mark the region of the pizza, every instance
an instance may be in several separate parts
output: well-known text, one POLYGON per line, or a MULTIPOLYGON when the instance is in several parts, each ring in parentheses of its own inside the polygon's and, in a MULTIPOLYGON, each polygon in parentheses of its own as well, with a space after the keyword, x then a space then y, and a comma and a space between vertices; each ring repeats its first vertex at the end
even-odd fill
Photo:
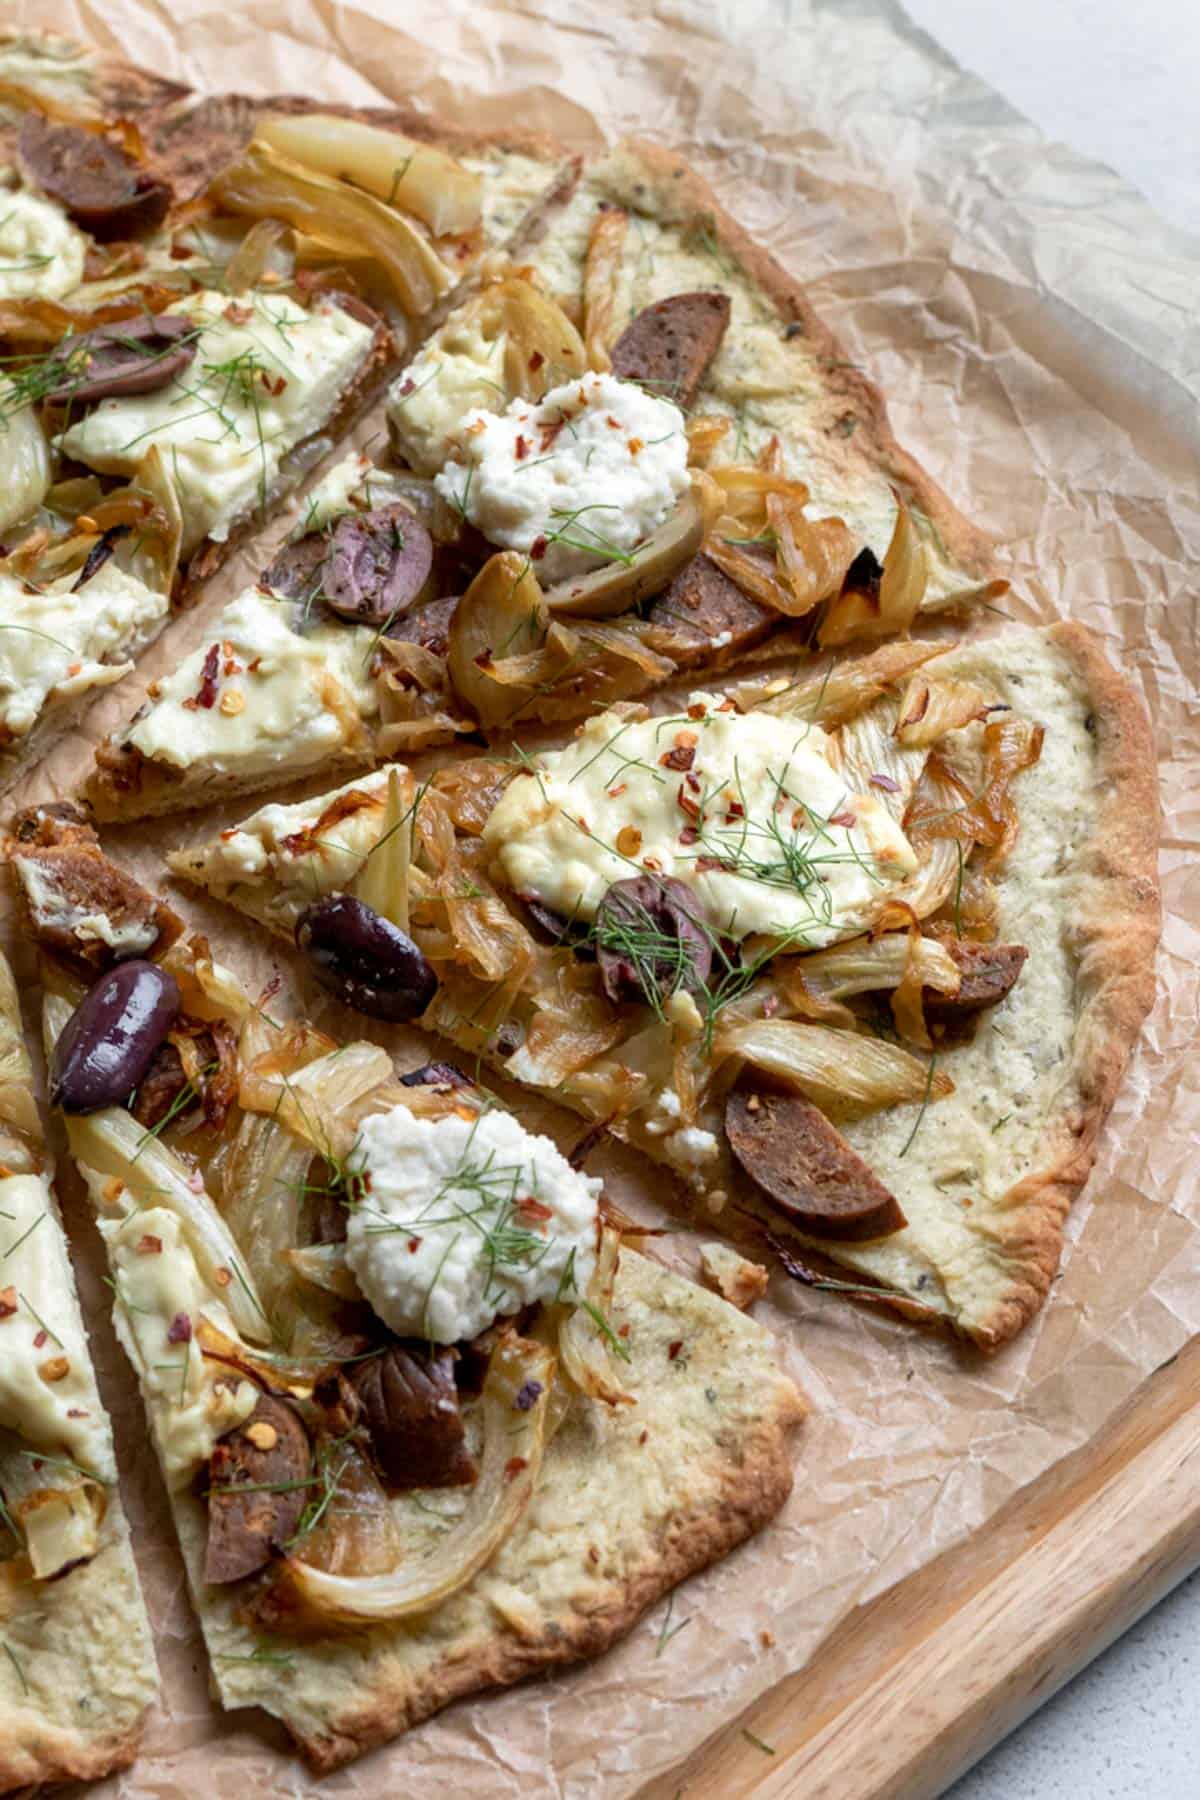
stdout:
POLYGON ((384 110, 326 112, 284 95, 267 107, 235 96, 200 102, 176 88, 149 82, 134 111, 118 72, 18 38, 0 46, 0 91, 28 102, 12 121, 13 177, 0 234, 0 335, 6 346, 0 403, 6 479, 0 507, 0 758, 9 782, 80 712, 80 701, 119 677, 230 552, 305 475, 362 410, 443 300, 526 226, 542 203, 572 176, 572 160, 534 138, 433 134, 408 114, 384 110))
MULTIPOLYGON (((11 214, 0 217, 0 413, 8 478, 0 504, 0 767, 10 782, 98 689, 120 678, 238 545, 251 548, 258 577, 209 612, 125 723, 99 744, 79 797, 20 811, 5 842, 20 924, 39 954, 52 1096, 104 1240, 117 1332, 138 1380, 222 1704, 264 1706, 325 1771, 464 1695, 605 1649, 674 1583, 730 1551, 784 1505, 804 1405, 751 1309, 774 1274, 992 1352, 1042 1307, 1154 982, 1158 805, 1150 731, 1135 693, 1082 625, 1013 626, 991 545, 894 437, 883 400, 784 273, 677 157, 637 140, 582 158, 540 137, 452 129, 409 109, 328 108, 305 96, 198 95, 56 38, 0 35, 0 112, 11 214), (289 945, 286 983, 253 998, 172 904, 110 858, 96 826, 212 808, 162 840, 164 873, 229 907, 231 928, 289 945), (699 1283, 679 1272, 670 1238, 621 1216, 586 1163, 607 1132, 647 1158, 663 1208, 700 1232, 699 1283), (488 1091, 490 1072, 584 1121, 568 1154, 488 1091)), ((56 1601, 104 1569, 129 1666, 127 1722, 94 1755, 128 1756, 151 1685, 135 1582, 113 1494, 91 1554, 52 1586, 56 1601)), ((15 1719, 43 1665, 0 1679, 15 1719)))
POLYGON ((115 1326, 139 1379, 222 1705, 260 1705, 283 1720, 315 1768, 325 1772, 469 1692, 604 1650, 674 1583, 723 1555, 775 1515, 792 1487, 791 1435, 805 1410, 764 1329, 737 1310, 759 1294, 766 1274, 743 1258, 715 1266, 709 1291, 666 1267, 637 1229, 604 1201, 603 1183, 521 1124, 463 1071, 435 1062, 397 1075, 390 1055, 370 1042, 342 1043, 253 1001, 159 903, 107 860, 79 820, 36 809, 19 819, 12 850, 30 929, 43 953, 51 1090, 89 1191, 108 1259, 115 1326), (140 929, 139 955, 120 957, 140 929))
POLYGON ((1005 590, 985 542, 894 441, 879 400, 789 281, 721 214, 711 193, 664 153, 633 144, 587 168, 521 251, 448 314, 388 390, 389 454, 344 457, 307 494, 289 542, 213 623, 212 636, 153 688, 135 718, 100 747, 88 795, 101 818, 121 819, 186 809, 323 769, 334 775, 480 732, 502 741, 523 727, 580 718, 678 679, 709 676, 740 660, 898 635, 922 615, 989 603, 1005 590), (228 685, 210 695, 214 655, 228 685))
MULTIPOLYGON (((562 748, 453 763, 420 783, 402 764, 295 805, 272 804, 168 860, 174 871, 295 942, 344 1002, 375 1012, 367 947, 337 914, 357 898, 407 935, 430 975, 406 1015, 511 1077, 581 1110, 681 1177, 699 1217, 767 1240, 798 1277, 892 1304, 992 1348, 1011 1337, 1041 1305, 1058 1264, 1066 1206, 1085 1178, 1131 1040, 1149 1003, 1158 912, 1153 876, 1156 820, 1144 718, 1085 630, 1067 625, 1005 634, 958 647, 902 642, 794 679, 762 677, 728 693, 698 690, 659 713, 628 703, 592 717, 562 748)), ((382 945, 375 986, 394 991, 382 945)))
POLYGON ((146 1712, 158 1690, 150 1631, 121 1504, 111 1428, 98 1392, 34 1094, 15 983, 7 962, 0 958, 0 1788, 27 1790, 46 1782, 100 1777, 134 1761, 146 1712))

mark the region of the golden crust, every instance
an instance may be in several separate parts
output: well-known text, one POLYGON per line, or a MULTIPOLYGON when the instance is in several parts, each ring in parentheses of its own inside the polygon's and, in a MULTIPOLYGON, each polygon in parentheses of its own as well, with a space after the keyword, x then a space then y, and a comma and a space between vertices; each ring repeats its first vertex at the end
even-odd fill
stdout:
POLYGON ((0 1719, 0 1794, 15 1795, 23 1791, 30 1792, 52 1783, 96 1780, 130 1767, 136 1759, 144 1731, 144 1719, 140 1719, 126 1729, 100 1736, 42 1726, 24 1742, 18 1744, 14 1728, 0 1719))
POLYGON ((1011 1269, 1010 1290, 971 1336, 980 1347, 990 1351, 1014 1337, 1041 1307, 1060 1263, 1065 1219, 1071 1203, 1086 1182, 1096 1158, 1100 1136, 1155 993, 1155 953, 1161 929, 1161 902, 1157 871, 1161 810, 1150 724, 1139 696, 1109 661, 1098 638, 1083 625, 1068 620, 1050 628, 1048 636, 1082 676, 1090 696, 1104 802, 1083 859, 1087 899, 1069 921, 1076 971, 1077 1014, 1071 1070, 1079 1100, 1047 1129, 1038 1148, 1038 1166, 1003 1196, 998 1237, 1011 1269))

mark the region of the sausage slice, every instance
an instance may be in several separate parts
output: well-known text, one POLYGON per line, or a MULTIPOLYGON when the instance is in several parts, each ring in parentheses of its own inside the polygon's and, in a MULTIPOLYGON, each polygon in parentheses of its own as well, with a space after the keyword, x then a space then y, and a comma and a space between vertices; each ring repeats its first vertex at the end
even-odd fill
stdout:
POLYGON ((205 1580, 213 1585, 237 1581, 257 1572, 293 1537, 312 1492, 312 1453, 307 1433, 296 1409, 287 1400, 263 1393, 249 1419, 217 1441, 209 1465, 208 1523, 205 1580))
POLYGON ((1024 946, 1011 944, 980 944, 957 938, 945 938, 943 945, 960 970, 962 979, 958 995, 948 996, 929 988, 923 989, 923 1005, 927 1024, 941 1033, 961 1032, 978 1012, 1004 1000, 1015 984, 1028 957, 1028 951, 1024 946))
POLYGON ((393 1490, 470 1485, 477 1479, 477 1466, 464 1442, 464 1428, 454 1376, 454 1356, 448 1348, 430 1353, 397 1342, 377 1356, 355 1365, 349 1376, 360 1407, 360 1421, 369 1433, 372 1451, 386 1484, 393 1490))
POLYGON ((731 310, 729 298, 721 292, 696 291, 669 297, 650 306, 634 317, 618 339, 612 353, 612 373, 618 377, 639 382, 655 394, 675 402, 685 411, 691 409, 705 373, 721 345, 729 323, 731 310))
POLYGON ((139 237, 156 229, 167 215, 172 197, 170 186, 139 166, 132 157, 98 134, 73 125, 52 124, 40 114, 29 112, 23 121, 18 142, 18 158, 32 183, 61 205, 80 226, 101 243, 139 237))
POLYGON ((684 669, 703 663, 711 667, 715 656, 721 662, 732 661, 767 638, 780 621, 779 613, 745 592, 702 551, 690 560, 648 610, 647 619, 653 630, 652 645, 684 669))
POLYGON ((816 1106, 799 1094, 777 1089, 747 1073, 728 1096, 725 1117, 726 1135, 735 1158, 760 1191, 801 1230, 815 1237, 850 1242, 884 1237, 902 1229, 907 1222, 897 1200, 816 1106))

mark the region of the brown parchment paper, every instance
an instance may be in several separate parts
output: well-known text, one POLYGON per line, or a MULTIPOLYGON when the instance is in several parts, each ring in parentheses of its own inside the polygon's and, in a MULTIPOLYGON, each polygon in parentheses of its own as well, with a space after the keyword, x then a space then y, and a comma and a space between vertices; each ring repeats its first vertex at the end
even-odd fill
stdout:
MULTIPOLYGON (((1103 1428, 1112 1410, 1200 1327, 1200 1213, 1196 1031, 1200 876, 1192 854, 1198 813, 1196 571, 1200 567, 1199 246, 1169 228, 1112 173, 1051 144, 917 31, 890 0, 658 0, 490 0, 265 1, 233 8, 206 0, 42 0, 3 9, 25 25, 63 29, 204 89, 282 90, 357 102, 410 96, 452 118, 544 128, 585 149, 632 129, 678 147, 711 178, 727 206, 793 270, 812 281, 814 303, 886 389, 899 436, 1004 548, 1017 618, 1083 617, 1144 692, 1156 720, 1167 821, 1162 860, 1167 915, 1157 1008, 1132 1063, 1088 1190, 1071 1217, 1062 1275, 1044 1312, 1015 1344, 990 1361, 777 1280, 762 1310, 816 1412, 797 1445, 797 1490, 777 1525, 676 1596, 672 1623, 691 1622, 663 1645, 662 1605, 614 1653, 574 1673, 466 1704, 320 1785, 329 1796, 424 1793, 476 1796, 624 1795, 677 1760, 770 1685, 811 1658, 843 1615, 986 1522, 1011 1494, 1103 1428)), ((309 1794, 316 1786, 261 1714, 221 1715, 207 1699, 204 1656, 130 1374, 111 1339, 95 1234, 63 1183, 158 1643, 164 1688, 137 1768, 102 1789, 119 1796, 309 1794)), ((188 647, 254 556, 224 574, 198 613, 179 621, 140 674, 110 693, 14 799, 68 792, 86 765, 90 742, 133 710, 146 677, 188 647)), ((220 909, 184 902, 224 956, 256 983, 279 964, 278 954, 220 909)), ((162 849, 208 833, 212 815, 111 834, 111 848, 157 881, 162 849)), ((623 1205, 652 1212, 651 1183, 635 1155, 613 1151, 605 1165, 623 1205)), ((524 1116, 565 1136, 577 1127, 524 1100, 524 1116)))

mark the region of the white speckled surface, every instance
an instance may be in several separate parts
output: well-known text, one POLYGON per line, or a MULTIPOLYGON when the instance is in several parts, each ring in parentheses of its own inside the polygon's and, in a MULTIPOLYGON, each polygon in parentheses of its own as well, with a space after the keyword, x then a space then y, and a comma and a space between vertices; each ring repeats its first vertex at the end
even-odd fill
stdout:
MULTIPOLYGON (((1200 233, 1200 8, 1195 0, 1140 0, 1135 8, 1114 0, 905 0, 909 14, 964 65, 988 81, 1046 132, 1120 171, 1176 224, 1200 233)), ((1194 1800, 1200 1795, 1200 1573, 1185 1583, 949 1790, 948 1800, 1194 1800)))

